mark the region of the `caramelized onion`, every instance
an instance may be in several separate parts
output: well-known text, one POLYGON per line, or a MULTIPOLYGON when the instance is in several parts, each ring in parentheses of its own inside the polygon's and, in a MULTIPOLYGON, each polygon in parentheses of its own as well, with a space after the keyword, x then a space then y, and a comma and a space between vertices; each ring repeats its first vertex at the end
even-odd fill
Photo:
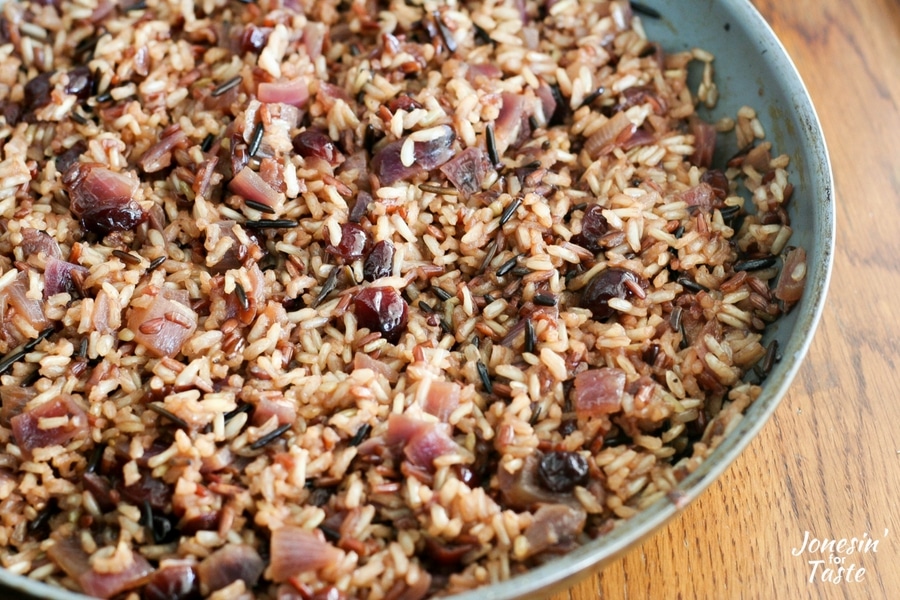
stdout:
POLYGON ((233 192, 245 198, 265 205, 274 208, 279 204, 279 193, 274 189, 255 171, 245 165, 235 176, 229 184, 229 189, 233 192))
POLYGON ((450 427, 444 423, 426 422, 404 414, 391 414, 388 421, 387 442, 389 446, 402 447, 403 453, 412 465, 429 470, 434 470, 434 459, 459 449, 457 444, 450 436, 450 427))
POLYGON ((552 547, 571 542, 583 531, 586 520, 586 514, 583 509, 570 506, 566 504, 547 504, 539 507, 534 516, 534 522, 523 531, 528 544, 528 556, 535 555, 552 547))
POLYGON ((91 567, 87 553, 83 550, 77 538, 73 537, 58 541, 48 548, 47 556, 68 575, 79 584, 83 592, 93 597, 107 599, 144 584, 153 573, 153 569, 144 557, 135 553, 131 553, 131 561, 118 572, 100 573, 91 567))
POLYGON ((626 380, 625 373, 619 369, 604 367, 597 369, 590 369, 577 374, 574 381, 573 401, 577 415, 582 418, 611 414, 621 410, 622 397, 626 380))
POLYGON ((74 163, 63 175, 62 182, 69 194, 71 213, 80 219, 84 228, 100 235, 105 235, 111 232, 131 230, 146 219, 146 214, 133 197, 137 190, 139 183, 137 177, 131 172, 116 172, 96 163, 74 163))
POLYGON ((424 399, 423 408, 428 413, 433 415, 446 422, 455 409, 458 407, 461 393, 461 389, 459 385, 453 382, 441 381, 431 381, 424 399))
POLYGON ((257 95, 259 100, 266 103, 281 103, 290 105, 300 107, 306 104, 309 98, 309 92, 306 80, 302 78, 298 78, 287 82, 261 82, 258 87, 257 95))
POLYGON ((805 284, 807 271, 806 253, 803 248, 793 248, 787 255, 785 259, 783 268, 774 292, 775 297, 785 302, 790 303, 797 302, 802 297, 803 289, 805 284))
POLYGON ((615 146, 617 142, 622 143, 627 142, 636 129, 635 125, 633 124, 624 112, 618 112, 605 123, 585 141, 584 149, 592 160, 595 160, 601 156, 610 152, 615 146))
POLYGON ((223 588, 239 580, 243 580, 248 589, 252 589, 258 581, 265 567, 262 559, 254 548, 245 544, 229 544, 214 552, 197 565, 197 574, 202 588, 212 592, 223 588))
POLYGON ((172 157, 172 151, 180 144, 187 141, 187 136, 180 127, 176 126, 158 142, 152 146, 143 154, 138 162, 139 165, 145 173, 154 173, 163 170, 171 165, 172 157))
POLYGON ((56 445, 65 446, 74 439, 86 436, 89 428, 88 416, 82 408, 68 395, 62 395, 57 398, 43 403, 32 409, 26 410, 10 419, 11 428, 17 445, 25 451, 30 452, 37 448, 56 445), (60 417, 64 417, 66 422, 54 427, 48 427, 44 424, 51 420, 55 421, 60 417))
POLYGON ((190 307, 187 292, 174 290, 167 288, 160 289, 148 287, 143 294, 154 299, 148 306, 134 307, 128 319, 128 327, 134 332, 135 340, 142 345, 153 355, 159 357, 172 357, 179 353, 183 344, 193 334, 197 327, 197 313, 190 307))
POLYGON ((487 155, 480 147, 470 147, 457 155, 440 167, 441 171, 454 186, 465 196, 469 196, 480 191, 486 178, 493 168, 487 155))
POLYGON ((695 115, 690 118, 688 122, 690 133, 694 135, 694 152, 689 159, 694 164, 698 166, 707 168, 711 166, 716 145, 716 131, 714 126, 704 121, 695 115))
POLYGON ((276 582, 283 582, 299 574, 310 571, 315 571, 334 564, 343 557, 343 552, 321 538, 317 534, 295 526, 284 526, 272 532, 270 550, 271 559, 267 576, 276 582))

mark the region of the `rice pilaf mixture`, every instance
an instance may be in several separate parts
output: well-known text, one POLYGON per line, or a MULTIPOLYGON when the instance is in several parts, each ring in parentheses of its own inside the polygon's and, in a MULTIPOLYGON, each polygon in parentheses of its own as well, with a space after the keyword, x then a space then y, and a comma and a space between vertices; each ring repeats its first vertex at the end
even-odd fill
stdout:
POLYGON ((712 56, 702 50, 668 53, 648 39, 629 2, 596 0, 450 2, 353 0, 137 0, 31 1, 4 3, 0 32, 0 562, 8 571, 102 598, 409 599, 449 594, 510 578, 602 535, 654 502, 678 501, 677 483, 698 467, 753 401, 779 350, 761 343, 763 329, 799 300, 805 278, 804 250, 790 247, 788 157, 774 155, 752 108, 710 124, 696 113, 717 103, 712 56), (712 165, 716 140, 727 135, 743 150, 722 165, 712 165), (702 73, 699 90, 688 89, 690 64, 702 73))

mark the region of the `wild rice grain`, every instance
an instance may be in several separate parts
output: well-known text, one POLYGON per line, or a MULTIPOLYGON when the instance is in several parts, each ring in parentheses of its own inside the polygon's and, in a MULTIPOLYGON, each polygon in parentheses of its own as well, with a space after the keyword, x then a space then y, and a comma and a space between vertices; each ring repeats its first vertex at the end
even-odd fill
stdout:
POLYGON ((502 226, 506 224, 514 215, 522 203, 522 198, 515 198, 503 211, 500 218, 499 224, 502 226))
POLYGON ((217 97, 221 96, 242 83, 243 79, 242 75, 237 75, 222 83, 217 86, 212 90, 211 95, 213 97, 217 97))
POLYGON ((243 201, 245 205, 249 208, 256 210, 265 214, 276 214, 277 211, 273 208, 265 204, 248 199, 244 199, 243 201))
POLYGON ((122 251, 115 248, 112 252, 113 255, 120 259, 127 264, 134 265, 138 265, 142 262, 141 258, 129 252, 122 251))
POLYGON ((185 420, 179 417, 161 405, 154 403, 147 403, 147 408, 169 420, 180 428, 183 429, 188 429, 189 425, 185 420))
POLYGON ((631 1, 630 5, 633 11, 641 15, 656 19, 660 19, 662 16, 660 12, 655 9, 640 2, 631 1))
POLYGON ((244 223, 244 226, 250 229, 288 229, 297 227, 299 223, 293 220, 287 219, 269 220, 271 219, 261 219, 257 220, 249 220, 244 223))
POLYGON ((485 392, 490 396, 493 392, 493 385, 486 365, 479 359, 476 363, 478 374, 485 392))
POLYGON ((250 450, 258 450, 273 442, 286 432, 291 429, 292 425, 291 423, 286 423, 260 438, 251 444, 250 445, 250 450))
POLYGON ((733 267, 734 271, 756 271, 769 268, 777 264, 777 258, 773 256, 774 257, 769 257, 754 259, 743 260, 734 263, 733 267))
POLYGON ((494 128, 492 124, 488 124, 485 129, 486 143, 489 158, 493 166, 497 168, 502 164, 497 150, 494 132, 494 128))
POLYGON ((258 122, 255 126, 251 136, 250 143, 249 141, 247 152, 250 157, 255 157, 260 147, 263 136, 265 132, 265 128, 262 122, 258 122))

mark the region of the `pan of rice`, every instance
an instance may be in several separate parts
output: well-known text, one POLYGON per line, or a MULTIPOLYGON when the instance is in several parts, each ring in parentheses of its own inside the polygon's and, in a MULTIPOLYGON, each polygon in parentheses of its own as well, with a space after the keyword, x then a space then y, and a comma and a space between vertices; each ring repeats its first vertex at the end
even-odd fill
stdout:
POLYGON ((829 162, 815 112, 788 56, 750 2, 629 3, 623 0, 6 0, 0 13, 0 580, 4 595, 54 598, 346 600, 542 597, 617 556, 679 512, 727 467, 767 420, 799 367, 823 305, 831 264, 833 198, 829 162))

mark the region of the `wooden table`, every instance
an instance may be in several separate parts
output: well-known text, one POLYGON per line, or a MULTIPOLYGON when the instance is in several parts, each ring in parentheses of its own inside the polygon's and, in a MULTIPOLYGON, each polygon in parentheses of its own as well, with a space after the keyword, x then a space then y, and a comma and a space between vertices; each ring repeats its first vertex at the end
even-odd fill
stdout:
POLYGON ((900 354, 900 24, 900 3, 896 0, 792 0, 754 0, 755 4, 772 26, 796 64, 810 92, 825 131, 836 179, 837 219, 836 259, 825 311, 806 361, 772 420, 727 472, 667 527, 598 574, 553 597, 558 600, 698 598, 703 599, 900 598, 900 374, 897 370, 900 354), (811 538, 879 540, 868 552, 837 556, 846 569, 855 564, 848 583, 822 581, 823 568, 841 566, 829 564, 830 554, 802 548, 806 531, 811 538))

